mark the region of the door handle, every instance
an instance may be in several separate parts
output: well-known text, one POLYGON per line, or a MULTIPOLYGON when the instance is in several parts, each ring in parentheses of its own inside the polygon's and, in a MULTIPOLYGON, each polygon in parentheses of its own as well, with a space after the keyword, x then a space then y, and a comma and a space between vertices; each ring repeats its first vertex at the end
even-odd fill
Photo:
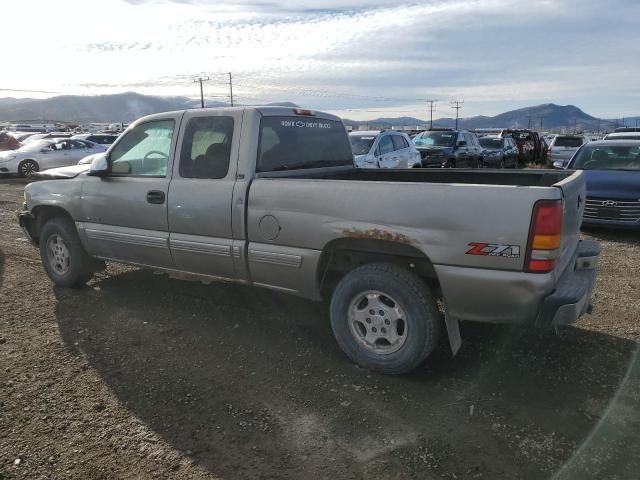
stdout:
POLYGON ((163 204, 165 201, 165 193, 161 191, 157 190, 152 190, 148 192, 147 193, 147 202, 151 204, 163 204))

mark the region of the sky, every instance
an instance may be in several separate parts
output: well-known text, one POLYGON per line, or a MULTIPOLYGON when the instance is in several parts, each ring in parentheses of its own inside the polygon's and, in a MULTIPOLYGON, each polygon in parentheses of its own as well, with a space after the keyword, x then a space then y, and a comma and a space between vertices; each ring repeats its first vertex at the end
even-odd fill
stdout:
POLYGON ((607 118, 640 115, 640 0, 429 0, 414 2, 367 0, 313 0, 299 1, 243 0, 58 0, 22 0, 3 2, 0 20, 5 59, 0 77, 0 97, 45 97, 60 94, 92 95, 130 91, 157 95, 198 97, 199 89, 193 78, 206 75, 212 79, 203 85, 206 98, 228 101, 228 72, 232 72, 235 101, 246 105, 285 101, 359 120, 388 116, 410 116, 427 119, 427 99, 437 100, 434 118, 454 116, 451 101, 464 100, 460 116, 494 115, 507 110, 544 103, 573 104, 595 116, 607 118))

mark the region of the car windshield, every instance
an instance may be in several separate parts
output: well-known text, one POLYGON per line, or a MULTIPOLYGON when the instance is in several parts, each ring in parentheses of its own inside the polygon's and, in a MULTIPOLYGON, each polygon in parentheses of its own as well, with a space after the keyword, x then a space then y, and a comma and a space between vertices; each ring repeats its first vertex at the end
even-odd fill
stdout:
POLYGON ((413 142, 416 146, 426 146, 449 147, 453 146, 457 133, 449 131, 445 132, 433 131, 426 131, 414 137, 413 142))
POLYGON ((46 140, 35 140, 24 145, 17 150, 18 151, 32 152, 41 150, 41 149, 49 147, 53 142, 46 140))
POLYGON ((354 155, 363 155, 368 154, 375 140, 376 136, 374 135, 349 135, 350 144, 354 155))
POLYGON ((483 137, 479 138, 480 145, 484 148, 491 149, 501 149, 503 140, 500 138, 492 138, 486 137, 482 138, 483 137))
POLYGON ((598 145, 596 146, 585 146, 577 153, 569 168, 589 170, 640 170, 640 145, 624 146, 608 146, 598 145))
POLYGON ((554 144, 555 147, 566 147, 577 148, 581 146, 584 142, 582 137, 556 137, 554 144))

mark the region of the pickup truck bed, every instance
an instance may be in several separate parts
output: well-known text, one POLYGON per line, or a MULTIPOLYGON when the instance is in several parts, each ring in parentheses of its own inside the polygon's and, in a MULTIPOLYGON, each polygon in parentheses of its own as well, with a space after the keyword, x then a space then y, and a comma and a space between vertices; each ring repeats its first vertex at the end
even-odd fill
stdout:
POLYGON ((390 182, 431 183, 454 184, 469 184, 507 186, 538 187, 550 187, 570 176, 572 172, 544 170, 507 170, 445 169, 440 170, 428 169, 399 170, 387 169, 363 169, 347 167, 338 167, 330 169, 292 171, 261 173, 257 174, 255 178, 295 178, 390 182))

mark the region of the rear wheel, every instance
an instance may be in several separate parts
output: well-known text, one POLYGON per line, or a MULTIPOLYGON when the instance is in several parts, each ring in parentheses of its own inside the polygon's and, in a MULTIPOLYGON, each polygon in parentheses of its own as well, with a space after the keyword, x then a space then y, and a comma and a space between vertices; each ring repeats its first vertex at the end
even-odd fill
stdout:
POLYGON ((331 325, 338 344, 353 361, 366 368, 389 374, 400 374, 408 372, 419 366, 433 351, 437 343, 441 326, 441 319, 435 302, 426 284, 412 272, 394 264, 380 263, 364 265, 352 271, 340 281, 333 294, 331 302, 331 325))
POLYGON ((502 158, 499 163, 498 168, 500 169, 504 169, 505 167, 505 160, 506 159, 502 158))
POLYGON ((42 229, 40 236, 40 253, 44 268, 49 277, 57 286, 71 288, 82 286, 91 278, 95 270, 96 264, 93 259, 85 251, 78 236, 74 223, 70 219, 58 217, 47 221, 42 229))
POLYGON ((455 159, 450 159, 444 164, 444 168, 456 168, 456 163, 455 159))
POLYGON ((39 166, 36 161, 29 159, 21 161, 18 167, 18 175, 21 177, 27 177, 39 171, 39 166))

